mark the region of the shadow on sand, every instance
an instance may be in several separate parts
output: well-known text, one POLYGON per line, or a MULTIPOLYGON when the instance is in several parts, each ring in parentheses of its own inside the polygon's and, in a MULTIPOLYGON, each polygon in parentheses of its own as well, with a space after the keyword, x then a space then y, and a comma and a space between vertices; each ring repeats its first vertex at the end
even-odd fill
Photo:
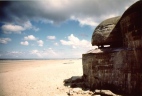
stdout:
POLYGON ((82 78, 82 76, 72 76, 71 78, 67 79, 64 80, 64 86, 70 86, 72 88, 81 88, 82 90, 86 90, 87 89, 87 85, 86 87, 82 78))
MULTIPOLYGON (((89 96, 139 96, 137 95, 126 95, 125 93, 125 95, 122 93, 113 91, 108 88, 107 90, 107 88, 103 89, 104 88, 100 89, 101 88, 97 89, 91 89, 86 86, 83 79, 83 76, 72 76, 71 78, 67 79, 64 80, 64 86, 71 87, 69 88, 75 89, 73 88, 78 88, 83 89, 81 90, 85 92, 85 91, 89 92, 87 93, 92 92, 89 96), (121 94, 122 95, 117 95, 117 94, 121 94), (116 93, 113 93, 114 92, 116 93)), ((70 94, 69 96, 71 96, 70 94)))

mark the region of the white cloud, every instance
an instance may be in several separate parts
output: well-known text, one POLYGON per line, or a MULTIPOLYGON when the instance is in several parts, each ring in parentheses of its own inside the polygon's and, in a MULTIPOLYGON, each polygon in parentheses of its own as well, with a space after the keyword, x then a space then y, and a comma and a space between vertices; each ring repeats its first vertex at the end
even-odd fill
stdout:
POLYGON ((37 50, 32 50, 30 53, 34 55, 37 55, 38 57, 42 57, 42 54, 37 50))
POLYGON ((37 42, 39 46, 43 46, 44 42, 42 40, 38 40, 37 42))
POLYGON ((119 16, 118 13, 114 13, 116 14, 103 15, 99 18, 103 20, 114 17, 119 16))
MULTIPOLYGON (((25 36, 24 39, 24 40, 28 40, 37 42, 38 46, 41 46, 42 47, 44 43, 43 40, 40 40, 33 35, 27 35, 29 36, 25 36)), ((34 44, 31 45, 34 46, 34 44)))
POLYGON ((27 35, 29 36, 24 37, 24 40, 37 40, 37 38, 36 37, 32 35, 27 35))
POLYGON ((5 44, 6 44, 10 41, 12 40, 9 38, 0 38, 0 43, 5 44))
POLYGON ((33 25, 32 25, 30 21, 28 21, 23 24, 24 29, 31 29, 33 25))
POLYGON ((46 50, 37 50, 37 49, 29 51, 6 51, 4 52, 0 51, 1 58, 29 58, 27 59, 34 58, 58 58, 59 55, 51 48, 47 48, 46 50))
POLYGON ((60 40, 61 44, 64 45, 72 46, 72 48, 77 48, 78 47, 79 48, 84 47, 82 48, 92 47, 90 42, 86 40, 82 39, 84 40, 81 40, 73 35, 72 33, 69 37, 68 35, 68 40, 67 41, 65 40, 60 40))
POLYGON ((22 52, 18 51, 14 51, 10 52, 10 54, 22 54, 22 52))
POLYGON ((71 20, 74 20, 79 22, 80 24, 80 26, 88 25, 94 27, 98 25, 98 23, 94 21, 96 20, 92 18, 94 17, 87 17, 83 18, 79 17, 71 16, 71 20))
POLYGON ((1 56, 1 58, 28 58, 29 54, 29 52, 23 51, 19 51, 15 50, 17 51, 7 51, 1 52, 3 51, 0 52, 1 56))
POLYGON ((23 25, 23 26, 25 30, 28 29, 33 29, 35 31, 39 31, 39 28, 36 27, 32 25, 30 21, 26 21, 23 25))
POLYGON ((24 52, 18 51, 10 51, 12 52, 8 52, 5 54, 7 58, 8 55, 8 57, 13 58, 13 57, 16 58, 26 54, 22 53, 24 52))
POLYGON ((40 29, 36 27, 32 26, 34 27, 32 27, 35 32, 39 31, 40 29))
POLYGON ((85 40, 83 39, 81 40, 77 37, 72 34, 66 38, 69 40, 60 40, 61 44, 65 46, 70 46, 70 50, 68 47, 68 51, 66 48, 65 50, 63 46, 64 53, 60 53, 60 56, 64 57, 75 58, 81 58, 82 57, 82 53, 83 54, 89 51, 89 50, 97 48, 97 46, 92 46, 90 41, 85 40))
POLYGON ((51 48, 47 48, 49 49, 46 49, 42 51, 36 50, 32 50, 30 53, 30 54, 35 55, 41 58, 54 58, 58 57, 58 54, 51 48))
POLYGON ((47 36, 47 39, 53 40, 57 38, 54 36, 47 36))
POLYGON ((25 30, 22 26, 10 24, 6 24, 1 27, 4 33, 8 34, 15 33, 20 34, 22 30, 23 32, 25 30))
POLYGON ((38 50, 32 50, 31 53, 32 54, 38 53, 38 50))
POLYGON ((17 34, 21 34, 22 31, 29 29, 33 29, 34 31, 38 31, 39 29, 40 28, 36 28, 36 27, 32 25, 30 21, 27 21, 19 25, 12 24, 8 23, 10 24, 1 25, 3 26, 1 27, 3 32, 6 34, 10 34, 13 33, 17 34))
POLYGON ((76 49, 76 46, 72 46, 72 48, 76 49))
POLYGON ((60 45, 58 43, 54 43, 55 47, 56 46, 60 45))
MULTIPOLYGON (((0 18, 2 18, 1 22, 23 22, 23 21, 31 19, 36 21, 41 20, 52 23, 58 23, 63 22, 72 18, 69 17, 74 16, 75 18, 73 19, 79 21, 81 25, 85 25, 94 26, 99 22, 103 20, 99 18, 103 16, 103 15, 108 16, 111 14, 115 14, 122 15, 122 14, 128 6, 132 5, 135 2, 139 0, 136 0, 95 0, 89 0, 89 2, 86 0, 54 0, 38 1, 39 0, 32 2, 10 2, 6 5, 1 8, 2 10, 1 10, 3 14, 0 15, 0 18), (8 11, 4 11, 4 10, 6 10, 8 11), (25 11, 22 10, 27 10, 25 11), (18 11, 17 9, 18 7, 18 11)), ((29 25, 31 24, 29 23, 28 23, 29 25)), ((3 2, 2 3, 3 5, 3 2)))
POLYGON ((25 41, 20 43, 21 45, 25 45, 25 46, 29 45, 28 41, 25 41))
POLYGON ((54 55, 54 56, 58 54, 51 48, 48 48, 48 53, 50 53, 54 55))

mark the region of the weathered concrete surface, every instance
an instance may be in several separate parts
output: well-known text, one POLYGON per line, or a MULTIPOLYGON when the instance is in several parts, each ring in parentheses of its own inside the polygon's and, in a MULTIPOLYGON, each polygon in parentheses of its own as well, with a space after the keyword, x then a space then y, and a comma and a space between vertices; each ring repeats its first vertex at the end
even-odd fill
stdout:
MULTIPOLYGON (((112 41, 107 39, 102 40, 97 37, 93 36, 97 34, 95 33, 94 32, 92 37, 94 41, 92 45, 104 45, 106 44, 113 45, 109 47, 111 48, 105 48, 101 47, 100 49, 96 49, 92 50, 87 53, 82 55, 83 69, 83 77, 87 86, 93 89, 99 88, 104 89, 108 89, 116 91, 119 91, 130 94, 134 94, 140 96, 142 95, 142 59, 141 61, 142 55, 142 1, 138 1, 127 9, 119 20, 114 28, 118 28, 116 29, 120 31, 114 31, 112 30, 107 37, 108 39, 111 34, 115 37, 112 38, 117 38, 121 39, 119 40, 112 39, 112 41), (119 44, 116 47, 115 44, 119 44), (96 40, 99 39, 100 41, 96 40)), ((103 28, 100 32, 102 33, 107 31, 103 30, 103 28)), ((101 35, 104 36, 106 35, 101 35)))
POLYGON ((115 45, 117 41, 117 43, 118 43, 122 41, 121 36, 119 32, 119 29, 117 25, 116 27, 118 20, 119 22, 119 20, 121 16, 117 16, 117 17, 110 18, 106 20, 105 20, 98 25, 94 31, 92 37, 92 45, 98 45, 96 46, 103 45, 115 45))
POLYGON ((84 77, 83 75, 86 85, 87 85, 91 88, 95 89, 96 88, 105 88, 116 91, 126 91, 124 92, 129 93, 138 92, 136 93, 142 92, 142 73, 141 75, 142 70, 142 66, 141 62, 142 52, 141 50, 127 50, 123 49, 118 51, 112 50, 112 52, 108 53, 93 53, 83 54, 82 63, 83 61, 83 71, 84 77), (137 57, 135 56, 136 54, 137 56, 137 57))
POLYGON ((122 18, 120 20, 120 24, 119 24, 120 26, 121 32, 123 39, 123 45, 124 47, 133 48, 142 48, 142 38, 141 40, 142 36, 142 1, 139 1, 137 2, 133 5, 128 8, 128 10, 126 10, 122 16, 122 18))

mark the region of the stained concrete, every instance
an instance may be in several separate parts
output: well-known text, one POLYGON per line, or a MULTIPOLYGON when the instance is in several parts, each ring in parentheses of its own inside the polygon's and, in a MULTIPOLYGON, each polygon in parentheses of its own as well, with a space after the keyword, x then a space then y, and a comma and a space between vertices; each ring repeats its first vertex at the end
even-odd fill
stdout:
MULTIPOLYGON (((82 55, 83 69, 83 78, 85 82, 85 85, 91 88, 92 89, 99 89, 97 88, 104 89, 108 89, 113 90, 118 92, 122 92, 128 94, 134 94, 139 96, 142 95, 142 59, 141 61, 142 55, 142 5, 142 1, 138 1, 127 9, 115 25, 113 29, 117 28, 120 31, 115 31, 115 32, 112 30, 106 38, 100 42, 97 41, 97 37, 93 37, 95 36, 93 35, 97 33, 93 33, 92 37, 94 41, 93 40, 92 46, 97 45, 97 46, 101 45, 102 46, 98 48, 100 49, 94 49, 89 51, 85 54, 82 55), (110 42, 108 42, 111 36, 111 34, 115 37, 120 40, 115 39, 110 42), (105 48, 103 47, 106 43, 110 45, 110 47, 105 48)), ((97 27, 94 32, 97 32, 98 28, 99 27, 97 27)), ((103 30, 99 31, 103 33, 103 30)), ((105 21, 102 23, 105 24, 105 21)))

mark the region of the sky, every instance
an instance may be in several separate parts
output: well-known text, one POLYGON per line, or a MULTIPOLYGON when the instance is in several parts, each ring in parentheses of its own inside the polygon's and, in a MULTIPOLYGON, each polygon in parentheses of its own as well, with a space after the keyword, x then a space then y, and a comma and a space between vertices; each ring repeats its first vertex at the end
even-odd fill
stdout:
POLYGON ((108 18, 122 15, 127 8, 131 5, 138 0, 20 0, 15 1, 11 0, 12 1, 0 1, 0 59, 6 59, 10 58, 19 59, 23 58, 28 59, 36 58, 38 59, 61 58, 81 58, 83 53, 84 54, 91 49, 95 49, 97 47, 91 45, 91 38, 94 30, 99 23, 108 18))

